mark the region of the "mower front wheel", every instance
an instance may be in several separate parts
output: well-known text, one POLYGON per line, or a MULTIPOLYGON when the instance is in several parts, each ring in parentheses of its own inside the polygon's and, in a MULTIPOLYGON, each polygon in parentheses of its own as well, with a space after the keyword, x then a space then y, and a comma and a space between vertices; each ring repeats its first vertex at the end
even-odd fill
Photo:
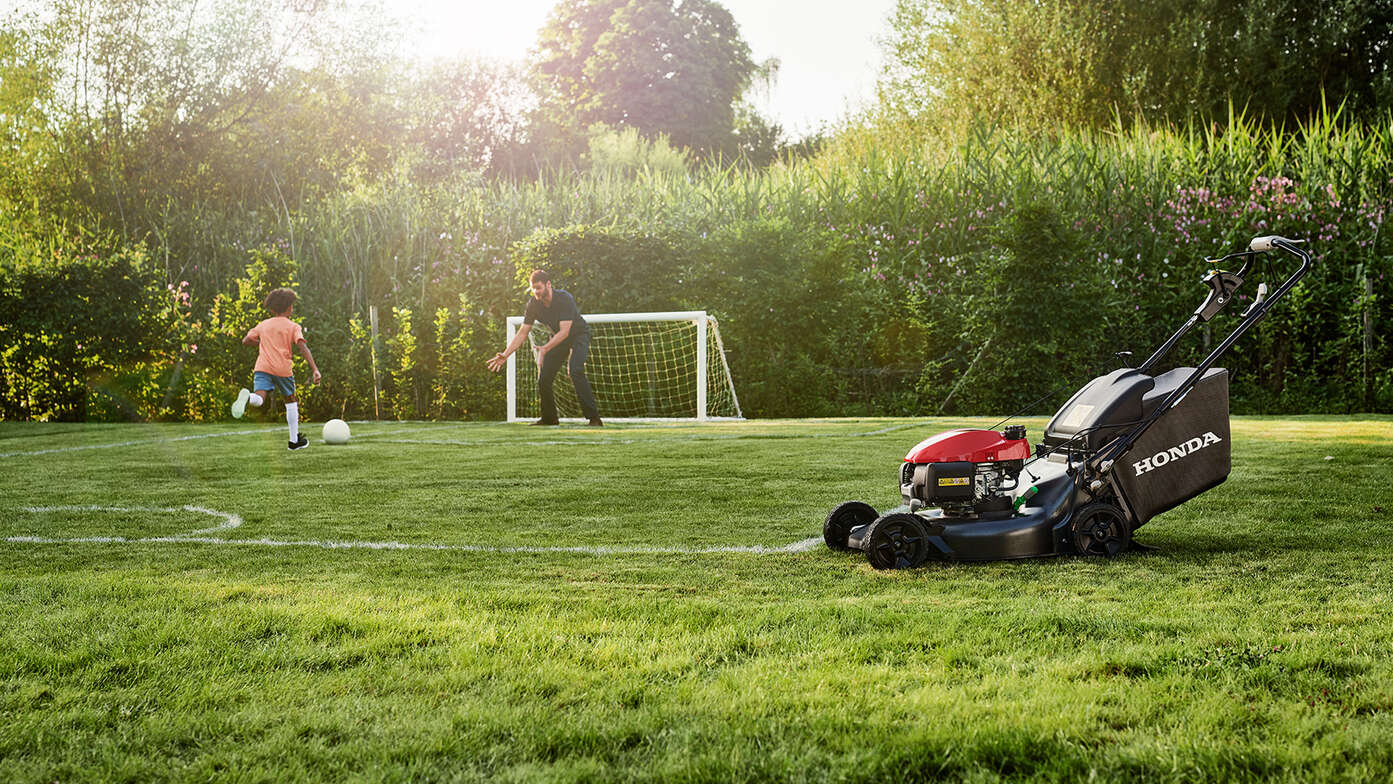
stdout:
POLYGON ((922 520, 916 515, 905 513, 893 513, 878 518, 871 523, 864 537, 866 556, 871 565, 878 570, 915 568, 923 563, 929 555, 928 531, 922 520))
POLYGON ((854 528, 872 523, 878 516, 878 511, 867 503, 856 501, 848 501, 838 505, 828 515, 823 526, 824 540, 830 550, 847 551, 851 549, 846 542, 854 528))
POLYGON ((1082 555, 1108 557, 1114 556, 1126 550, 1131 540, 1131 526, 1125 515, 1119 508, 1108 503, 1091 503, 1078 510, 1072 525, 1072 537, 1076 552, 1082 555))

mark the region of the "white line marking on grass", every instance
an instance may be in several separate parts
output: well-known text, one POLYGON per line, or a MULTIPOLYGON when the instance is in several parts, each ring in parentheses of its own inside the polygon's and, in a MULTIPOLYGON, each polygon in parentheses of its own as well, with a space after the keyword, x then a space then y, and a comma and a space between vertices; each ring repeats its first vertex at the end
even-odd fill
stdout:
POLYGON ((88 511, 125 513, 129 512, 156 513, 169 513, 190 512, 203 514, 224 519, 221 524, 207 528, 191 531, 189 535, 210 533, 222 530, 229 530, 241 526, 243 521, 238 515, 192 505, 185 505, 181 507, 121 507, 96 505, 22 507, 21 511, 41 514, 46 513, 88 511))
MULTIPOLYGON (((640 439, 609 439, 605 438, 520 441, 504 439, 468 440, 450 439, 426 439, 379 439, 377 443, 442 445, 451 446, 486 446, 490 445, 529 446, 584 445, 632 444, 640 442, 640 439)), ((641 441, 651 441, 656 443, 659 439, 645 439, 641 441)))
MULTIPOLYGON (((877 430, 857 433, 818 433, 796 434, 768 433, 743 433, 674 435, 651 438, 581 438, 523 441, 506 438, 474 439, 388 439, 381 436, 464 427, 469 423, 449 424, 423 424, 415 426, 384 431, 358 433, 353 437, 358 440, 372 438, 384 443, 411 443, 464 446, 503 444, 522 446, 547 446, 573 444, 629 444, 646 442, 722 440, 787 440, 807 438, 854 438, 879 435, 917 426, 921 423, 909 423, 891 426, 877 430)), ((227 437, 261 434, 283 430, 283 426, 267 428, 199 434, 166 438, 153 438, 110 443, 82 445, 18 452, 0 453, 0 459, 92 450, 227 437)))
POLYGON ((453 446, 477 446, 496 445, 535 446, 658 443, 678 441, 761 440, 795 440, 807 438, 856 438, 880 435, 922 425, 922 423, 905 423, 871 431, 852 433, 808 433, 804 434, 766 433, 742 433, 706 434, 700 433, 642 438, 583 437, 520 441, 508 438, 467 439, 395 438, 377 438, 379 443, 442 445, 453 446))
MULTIPOLYGON (((416 426, 383 431, 368 431, 353 435, 354 438, 375 438, 386 435, 415 432, 419 432, 425 430, 432 431, 453 429, 464 426, 464 423, 452 425, 428 425, 424 424, 416 426)), ((369 423, 358 423, 361 424, 371 424, 369 423)))
POLYGON ((13 536, 3 539, 6 543, 42 544, 96 543, 101 544, 141 544, 156 543, 275 547, 315 547, 323 549, 414 550, 467 552, 472 553, 583 554, 587 555, 656 554, 693 555, 728 553, 771 554, 807 552, 822 541, 822 537, 813 537, 781 546, 720 546, 694 547, 630 545, 570 546, 498 546, 395 542, 250 539, 240 540, 209 537, 200 535, 240 527, 243 521, 239 515, 191 505, 180 507, 126 507, 92 505, 78 506, 23 507, 21 511, 40 514, 60 512, 167 513, 191 512, 222 518, 222 524, 177 535, 134 538, 115 536, 61 537, 13 536))
POLYGON ((285 428, 278 427, 252 430, 245 430, 191 435, 169 438, 159 438, 136 440, 113 443, 82 445, 66 447, 61 447, 25 452, 0 453, 0 458, 23 457, 77 451, 135 446, 157 443, 177 442, 204 439, 258 434, 277 431, 285 428))

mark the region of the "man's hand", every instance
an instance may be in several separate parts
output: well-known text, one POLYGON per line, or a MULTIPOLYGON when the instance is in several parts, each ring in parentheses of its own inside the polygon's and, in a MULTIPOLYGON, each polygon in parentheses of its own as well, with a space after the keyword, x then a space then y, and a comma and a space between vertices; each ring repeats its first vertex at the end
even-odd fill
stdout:
POLYGON ((318 385, 320 382, 322 377, 320 372, 317 368, 314 369, 312 374, 313 384, 318 385))
POLYGON ((487 365, 490 371, 497 372, 501 369, 506 362, 507 358, 501 351, 487 361, 487 365))
POLYGON ((537 349, 536 359, 536 363, 539 369, 543 366, 544 358, 548 349, 544 346, 537 349))

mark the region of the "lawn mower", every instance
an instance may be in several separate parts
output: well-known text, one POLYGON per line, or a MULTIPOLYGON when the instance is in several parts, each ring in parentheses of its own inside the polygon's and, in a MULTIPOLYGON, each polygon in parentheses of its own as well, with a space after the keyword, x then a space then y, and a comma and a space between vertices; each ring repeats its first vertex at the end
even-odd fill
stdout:
POLYGON ((898 472, 902 506, 882 514, 865 502, 851 501, 838 505, 825 517, 824 542, 834 550, 862 550, 875 569, 914 568, 932 559, 959 561, 982 561, 1063 555, 1113 556, 1131 547, 1135 530, 1157 515, 1222 483, 1230 473, 1229 372, 1213 365, 1309 271, 1311 254, 1297 246, 1305 241, 1267 236, 1253 239, 1247 250, 1208 260, 1213 267, 1203 279, 1210 289, 1205 300, 1168 340, 1138 367, 1123 367, 1089 381, 1053 415, 1033 453, 1024 426, 1012 425, 1001 430, 957 429, 931 436, 911 448, 898 472), (1233 299, 1255 257, 1277 249, 1295 257, 1301 266, 1270 294, 1261 282, 1236 327, 1195 367, 1180 367, 1152 375, 1159 361, 1197 324, 1209 321, 1233 299), (1236 274, 1218 267, 1231 260, 1242 260, 1236 274))

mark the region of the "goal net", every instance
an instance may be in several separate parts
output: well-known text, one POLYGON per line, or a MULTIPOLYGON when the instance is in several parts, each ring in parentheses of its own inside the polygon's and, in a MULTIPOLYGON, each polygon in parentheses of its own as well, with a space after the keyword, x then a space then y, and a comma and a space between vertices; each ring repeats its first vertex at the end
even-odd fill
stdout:
MULTIPOLYGON (((715 318, 702 311, 584 315, 591 334, 585 370, 595 396, 600 415, 604 420, 737 419, 742 417, 715 318)), ((509 422, 540 418, 536 352, 553 334, 543 323, 535 322, 529 335, 531 351, 520 350, 507 360, 507 417, 509 422)), ((564 420, 584 421, 573 385, 565 368, 557 376, 553 387, 559 415, 564 420)), ((524 319, 519 315, 507 318, 507 341, 511 341, 524 319)))

